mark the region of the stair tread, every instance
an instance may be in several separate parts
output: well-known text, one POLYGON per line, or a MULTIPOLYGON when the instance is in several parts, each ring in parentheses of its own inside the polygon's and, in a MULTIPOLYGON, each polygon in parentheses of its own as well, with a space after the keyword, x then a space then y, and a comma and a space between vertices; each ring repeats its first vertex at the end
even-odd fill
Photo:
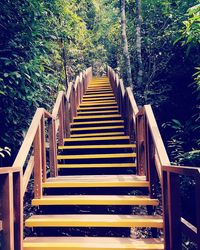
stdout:
POLYGON ((141 205, 150 205, 157 206, 159 203, 158 199, 152 199, 148 196, 140 196, 120 195, 56 195, 52 196, 48 195, 49 196, 43 196, 42 198, 38 199, 33 199, 32 201, 32 205, 36 206, 41 205, 85 205, 83 204, 90 205, 141 205))
POLYGON ((58 155, 57 158, 58 160, 63 159, 90 159, 109 158, 109 159, 112 158, 127 158, 136 157, 136 153, 132 152, 134 153, 123 153, 107 154, 90 154, 76 155, 78 154, 74 155, 58 155))
POLYGON ((89 119, 96 118, 94 119, 101 118, 108 118, 117 117, 121 118, 121 115, 119 114, 115 114, 111 115, 101 115, 93 116, 95 115, 91 116, 93 115, 89 116, 84 116, 74 117, 74 120, 85 119, 89 119))
POLYGON ((95 141, 102 140, 100 141, 105 140, 105 141, 108 140, 129 140, 130 137, 128 136, 122 135, 124 136, 113 136, 107 137, 103 136, 99 137, 81 138, 64 138, 65 143, 66 142, 81 141, 93 141, 97 140, 95 141))
POLYGON ((87 106, 98 106, 105 105, 109 105, 114 106, 112 105, 117 105, 117 102, 115 101, 111 101, 113 102, 101 102, 103 103, 99 102, 93 103, 95 102, 91 103, 82 103, 78 106, 80 107, 87 106))
POLYGON ((80 125, 95 124, 100 124, 115 123, 124 123, 124 121, 122 120, 107 120, 103 121, 95 121, 81 122, 74 122, 70 124, 71 126, 74 125, 80 125))
POLYGON ((73 134, 72 133, 71 138, 84 137, 93 137, 97 136, 95 137, 103 136, 118 135, 124 135, 124 132, 107 132, 103 133, 91 133, 85 134, 87 133, 77 134, 73 134))
POLYGON ((57 167, 60 168, 125 168, 123 167, 129 168, 136 167, 136 163, 96 163, 94 164, 57 164, 57 167))
POLYGON ((102 130, 117 129, 121 129, 125 127, 123 126, 102 126, 100 127, 88 127, 76 128, 72 128, 69 130, 74 131, 78 131, 93 130, 102 130))
POLYGON ((78 110, 77 115, 92 114, 99 114, 104 113, 102 114, 109 113, 119 113, 118 109, 113 110, 115 109, 111 110, 105 110, 101 111, 103 110, 99 111, 94 110, 96 111, 83 111, 85 112, 81 111, 79 111, 78 110))
POLYGON ((80 146, 82 145, 74 146, 59 146, 58 148, 62 150, 65 149, 90 149, 107 148, 105 149, 110 148, 135 148, 136 146, 136 144, 113 144, 109 145, 88 145, 80 146))
POLYGON ((43 187, 45 188, 74 187, 149 187, 149 182, 147 181, 145 176, 129 175, 77 175, 75 176, 58 176, 53 178, 49 178, 43 183, 43 187))
POLYGON ((163 228, 163 220, 161 216, 149 215, 120 215, 100 214, 53 214, 49 215, 33 215, 25 221, 25 227, 60 227, 64 226, 93 227, 150 227, 163 228))
POLYGON ((24 239, 23 248, 25 250, 42 250, 40 249, 48 250, 66 250, 68 249, 75 250, 122 250, 126 249, 131 250, 164 250, 164 245, 162 239, 139 239, 108 237, 29 237, 24 239))
POLYGON ((91 95, 86 94, 82 97, 84 98, 87 97, 101 97, 110 96, 114 97, 114 94, 112 93, 107 93, 103 94, 89 94, 91 95))

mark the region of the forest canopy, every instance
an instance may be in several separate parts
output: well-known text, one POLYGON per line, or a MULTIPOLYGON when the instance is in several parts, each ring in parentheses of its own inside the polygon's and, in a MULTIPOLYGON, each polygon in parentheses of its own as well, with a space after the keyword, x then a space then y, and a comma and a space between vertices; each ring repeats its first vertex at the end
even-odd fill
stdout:
MULTIPOLYGON (((50 1, 44 0, 2 0, 0 12, 0 108, 1 126, 0 147, 2 151, 6 147, 2 155, 6 160, 6 164, 11 164, 22 142, 26 131, 37 107, 43 107, 50 111, 59 90, 65 90, 69 82, 74 80, 77 73, 91 65, 103 72, 109 64, 123 77, 125 84, 128 84, 126 72, 126 63, 123 51, 120 9, 120 1, 96 0, 54 0, 50 1), (9 157, 10 152, 7 148, 11 148, 11 157, 9 157)), ((142 65, 138 65, 137 54, 137 7, 138 1, 127 0, 125 8, 127 37, 132 75, 133 91, 139 105, 152 104, 164 138, 172 162, 178 164, 199 165, 200 125, 199 103, 200 95, 200 0, 141 0, 141 59, 142 65), (137 77, 139 67, 142 67, 143 73, 142 83, 138 84, 137 77)))

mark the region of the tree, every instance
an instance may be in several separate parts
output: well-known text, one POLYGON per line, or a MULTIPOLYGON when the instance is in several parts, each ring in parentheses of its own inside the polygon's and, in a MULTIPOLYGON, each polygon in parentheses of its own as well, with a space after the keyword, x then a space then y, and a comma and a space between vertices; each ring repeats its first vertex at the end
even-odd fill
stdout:
POLYGON ((142 39, 141 35, 142 17, 142 11, 141 0, 136 0, 136 21, 137 19, 136 26, 136 41, 137 59, 138 68, 137 77, 137 85, 139 86, 143 84, 143 71, 142 54, 142 44, 141 39, 142 39))
POLYGON ((125 65, 127 77, 127 83, 129 87, 130 85, 133 90, 132 77, 132 73, 131 68, 130 57, 128 47, 128 43, 126 31, 126 22, 125 5, 125 0, 121 0, 121 21, 122 39, 123 49, 125 61, 125 65))

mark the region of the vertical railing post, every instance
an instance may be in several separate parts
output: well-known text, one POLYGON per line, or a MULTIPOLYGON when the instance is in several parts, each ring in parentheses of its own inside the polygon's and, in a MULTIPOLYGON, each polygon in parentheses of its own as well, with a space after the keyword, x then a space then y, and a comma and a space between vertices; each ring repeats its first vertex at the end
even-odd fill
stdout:
POLYGON ((22 187, 23 183, 22 182, 22 171, 18 171, 13 173, 13 182, 14 198, 13 196, 14 202, 14 218, 15 216, 14 223, 14 240, 15 250, 22 250, 23 248, 23 230, 24 232, 23 223, 23 215, 24 217, 23 210, 23 197, 22 192, 23 194, 22 187))
POLYGON ((42 196, 42 161, 43 163, 42 157, 42 153, 41 132, 41 123, 40 123, 37 130, 34 141, 34 192, 35 198, 41 198, 42 196))
POLYGON ((63 108, 63 99, 59 109, 59 145, 62 146, 63 146, 64 133, 64 129, 63 124, 64 126, 63 119, 64 119, 63 116, 64 115, 63 108))
MULTIPOLYGON (((140 175, 144 175, 146 171, 146 152, 145 135, 145 130, 146 132, 145 125, 145 118, 144 111, 143 109, 137 114, 136 119, 136 129, 137 133, 136 138, 137 151, 136 149, 137 155, 137 174, 140 175)), ((148 175, 147 178, 148 180, 148 175)))
POLYGON ((2 181, 3 186, 1 191, 2 193, 2 218, 3 236, 2 249, 9 250, 14 250, 14 224, 13 226, 14 219, 14 215, 13 196, 13 177, 12 173, 9 173, 5 175, 3 180, 2 181))
POLYGON ((42 116, 40 123, 41 121, 41 146, 42 162, 42 181, 45 182, 46 180, 46 143, 45 128, 45 119, 44 112, 42 116))
POLYGON ((56 137, 55 120, 53 119, 48 119, 49 127, 49 149, 50 165, 50 176, 53 177, 57 176, 57 146, 56 137))
POLYGON ((159 181, 155 163, 155 148, 154 144, 149 127, 147 121, 146 122, 146 127, 145 125, 146 133, 146 137, 145 135, 146 141, 146 155, 147 159, 146 163, 146 167, 148 175, 148 179, 150 183, 150 197, 152 198, 156 198, 156 187, 159 181))
POLYGON ((167 223, 165 225, 165 236, 165 249, 167 250, 178 249, 182 249, 182 236, 181 231, 182 233, 181 226, 181 205, 180 188, 180 184, 179 175, 178 175, 174 173, 167 172, 167 191, 166 189, 167 195, 167 201, 166 199, 166 195, 164 202, 165 202, 164 206, 169 208, 165 209, 165 214, 167 210, 167 214, 165 215, 165 219, 167 219, 167 223))

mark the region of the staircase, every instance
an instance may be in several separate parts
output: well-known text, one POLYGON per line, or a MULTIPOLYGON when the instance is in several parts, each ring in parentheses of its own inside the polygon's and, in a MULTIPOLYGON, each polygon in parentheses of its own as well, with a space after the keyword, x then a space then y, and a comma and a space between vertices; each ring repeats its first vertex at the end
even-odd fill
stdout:
POLYGON ((42 183, 43 197, 32 199, 32 206, 38 207, 36 215, 33 215, 25 221, 25 227, 31 229, 30 236, 24 239, 23 246, 24 250, 115 250, 129 249, 133 250, 154 249, 164 249, 164 245, 162 240, 159 236, 163 228, 163 218, 155 214, 155 209, 159 204, 158 199, 150 198, 149 193, 149 181, 147 181, 146 176, 136 175, 136 146, 129 136, 125 135, 124 121, 121 115, 111 86, 107 77, 100 78, 93 78, 88 87, 78 108, 77 113, 70 125, 70 138, 64 138, 64 146, 59 146, 57 160, 58 176, 48 178, 42 183), (147 228, 147 238, 136 239, 132 234, 137 228, 147 228))

